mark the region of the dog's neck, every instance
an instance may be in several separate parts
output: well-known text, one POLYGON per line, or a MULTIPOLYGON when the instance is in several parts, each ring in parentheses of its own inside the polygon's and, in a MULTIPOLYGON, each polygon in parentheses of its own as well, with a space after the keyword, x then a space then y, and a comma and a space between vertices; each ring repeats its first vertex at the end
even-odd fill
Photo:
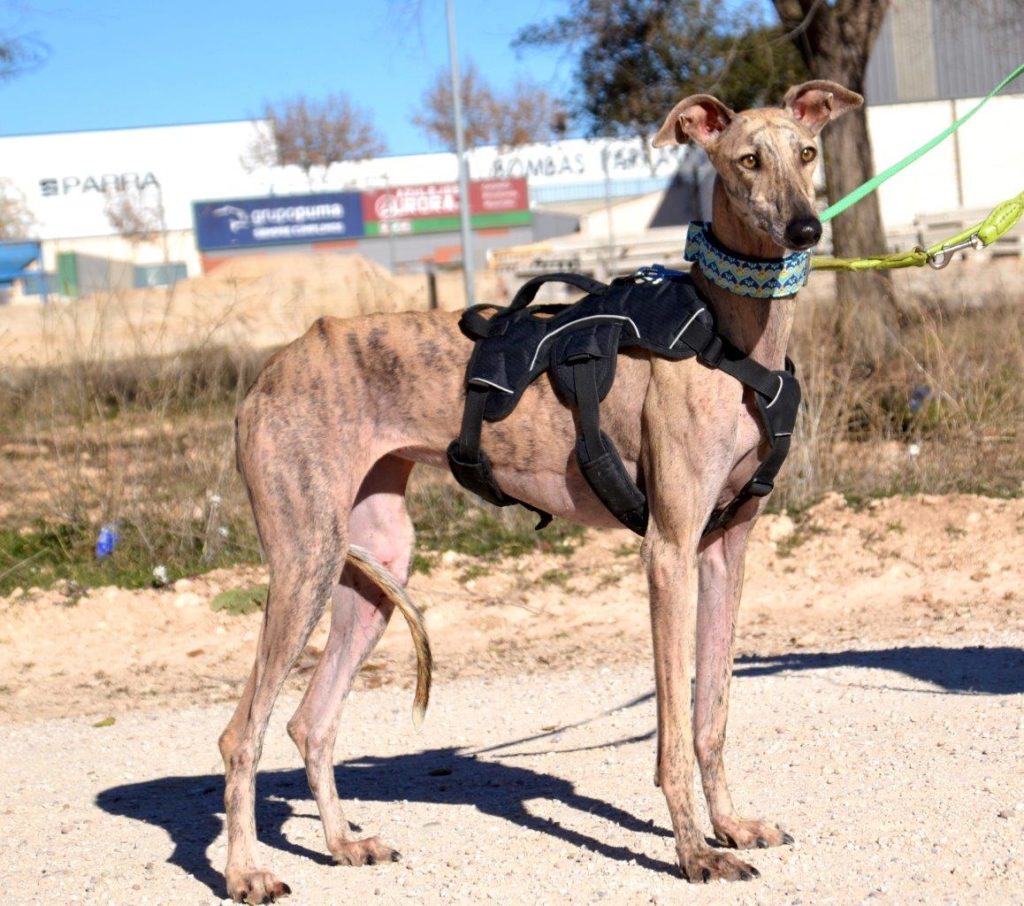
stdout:
MULTIPOLYGON (((795 311, 795 298, 761 299, 739 296, 712 284, 695 265, 692 272, 699 290, 711 303, 716 317, 718 329, 731 343, 761 364, 773 369, 782 369, 795 311)), ((789 252, 761 233, 753 233, 736 214, 720 179, 716 179, 713 196, 712 221, 712 234, 718 242, 739 256, 766 259, 781 258, 789 252)))

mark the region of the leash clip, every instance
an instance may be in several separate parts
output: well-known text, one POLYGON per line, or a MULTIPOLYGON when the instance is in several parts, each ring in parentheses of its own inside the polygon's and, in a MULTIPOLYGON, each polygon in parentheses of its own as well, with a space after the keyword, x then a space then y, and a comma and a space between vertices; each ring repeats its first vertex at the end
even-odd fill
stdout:
POLYGON ((655 285, 660 284, 664 279, 674 277, 683 276, 683 272, 667 268, 659 264, 655 264, 650 266, 643 266, 639 268, 634 272, 633 276, 635 283, 645 283, 655 285))
POLYGON ((968 238, 952 245, 942 247, 939 251, 933 254, 928 254, 928 263, 932 268, 937 270, 945 268, 952 259, 953 253, 971 248, 977 251, 982 250, 986 245, 976 233, 968 238))

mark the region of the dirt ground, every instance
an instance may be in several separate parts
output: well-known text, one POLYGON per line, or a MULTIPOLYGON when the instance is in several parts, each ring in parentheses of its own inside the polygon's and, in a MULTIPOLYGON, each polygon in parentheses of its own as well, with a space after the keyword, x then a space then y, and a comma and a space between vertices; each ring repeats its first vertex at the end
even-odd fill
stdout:
MULTIPOLYGON (((419 735, 410 726, 413 655, 404 623, 396 619, 357 682, 338 743, 339 783, 351 817, 406 853, 400 865, 358 870, 333 867, 326 856, 300 762, 282 729, 323 643, 326 626, 319 627, 276 711, 262 766, 259 821, 267 859, 293 887, 295 903, 1024 903, 1024 781, 1020 766, 1024 726, 1024 501, 957 496, 885 499, 855 508, 832 496, 795 521, 784 514, 762 519, 749 555, 730 728, 730 762, 736 801, 779 822, 798 839, 795 847, 751 854, 763 877, 748 885, 693 888, 678 879, 662 796, 652 785, 654 719, 645 590, 634 538, 627 532, 591 533, 571 557, 540 553, 493 565, 448 553, 431 573, 414 576, 410 593, 424 607, 437 661, 434 704, 419 735)), ((0 886, 12 903, 211 903, 223 898, 222 782, 215 743, 250 666, 260 618, 213 612, 208 604, 218 591, 266 581, 256 568, 213 573, 158 590, 92 589, 74 603, 60 591, 28 590, 0 600, 0 807, 7 828, 0 854, 0 886)))

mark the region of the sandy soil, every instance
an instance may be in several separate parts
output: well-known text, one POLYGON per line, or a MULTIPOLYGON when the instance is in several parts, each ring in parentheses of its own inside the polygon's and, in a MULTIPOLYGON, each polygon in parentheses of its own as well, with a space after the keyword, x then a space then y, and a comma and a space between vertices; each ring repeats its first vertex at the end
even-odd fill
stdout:
MULTIPOLYGON (((662 795, 651 786, 654 717, 644 582, 628 532, 592 533, 571 558, 541 553, 493 566, 448 553, 431 574, 414 576, 411 593, 425 609, 438 663, 435 701, 421 736, 409 723, 413 661, 405 626, 396 620, 357 682, 338 745, 339 781, 352 818, 406 853, 400 865, 358 870, 330 866, 299 761, 282 727, 316 658, 326 627, 319 627, 275 715, 262 765, 260 821, 267 859, 295 889, 294 903, 507 903, 1020 903, 1024 897, 1024 778, 1019 768, 1024 730, 1023 502, 964 497, 888 499, 856 510, 831 497, 797 521, 783 515, 762 519, 749 557, 729 747, 736 800, 793 832, 797 846, 750 855, 763 877, 750 885, 690 888, 677 878, 662 795)), ((59 591, 27 591, 0 602, 0 812, 8 819, 0 859, 0 887, 16 903, 210 903, 223 897, 222 780, 214 745, 251 662, 260 617, 213 613, 208 604, 216 591, 263 581, 260 569, 214 573, 161 590, 93 589, 74 604, 59 591)))

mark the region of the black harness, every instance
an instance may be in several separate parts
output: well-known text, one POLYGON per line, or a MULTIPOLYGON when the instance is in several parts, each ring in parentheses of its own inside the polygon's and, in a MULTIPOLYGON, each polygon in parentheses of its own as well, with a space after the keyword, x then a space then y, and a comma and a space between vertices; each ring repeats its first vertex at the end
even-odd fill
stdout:
POLYGON ((547 370, 561 399, 579 412, 580 433, 574 450, 578 465, 594 493, 619 521, 641 536, 647 529, 648 507, 642 484, 632 481, 611 439, 599 427, 599 403, 612 387, 618 352, 635 347, 675 361, 695 357, 705 366, 722 370, 752 389, 770 447, 769 455, 733 501, 712 513, 704 534, 728 525, 744 502, 769 494, 788 452, 800 398, 800 388, 788 359, 786 371, 771 371, 746 356, 716 332, 714 316, 688 275, 655 266, 605 284, 577 274, 559 273, 538 276, 524 283, 508 307, 477 305, 462 314, 461 331, 476 343, 466 371, 466 399, 460 435, 447 449, 450 468, 458 483, 494 505, 505 506, 518 503, 539 514, 538 530, 549 523, 552 515, 505 494, 495 482, 490 461, 481 447, 482 421, 498 421, 511 413, 529 384, 547 370), (575 304, 530 305, 542 284, 553 281, 569 284, 588 293, 575 304), (480 312, 496 308, 489 319, 480 312))

